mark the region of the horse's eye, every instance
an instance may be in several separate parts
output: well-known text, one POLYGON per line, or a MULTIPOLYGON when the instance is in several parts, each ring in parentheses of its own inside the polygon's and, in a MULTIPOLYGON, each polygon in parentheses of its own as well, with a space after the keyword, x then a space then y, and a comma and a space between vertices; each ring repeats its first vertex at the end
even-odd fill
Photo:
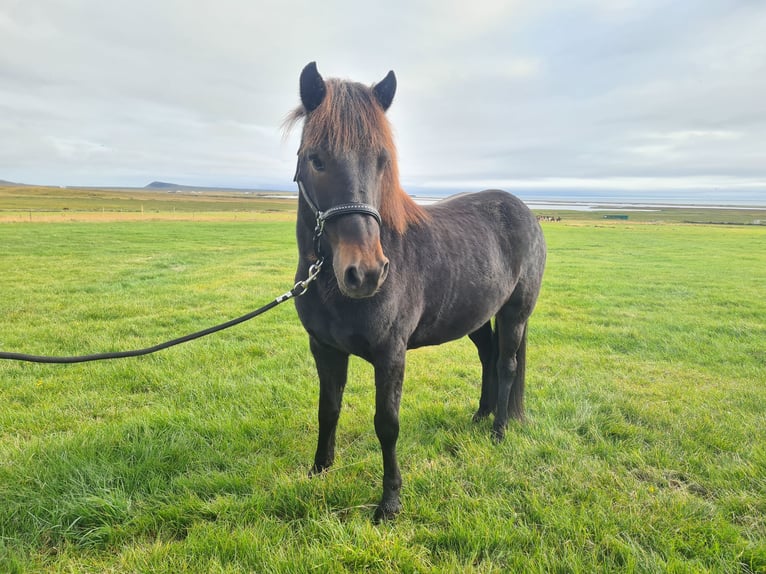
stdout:
POLYGON ((390 154, 386 151, 384 151, 379 154, 378 159, 378 170, 381 171, 388 167, 390 163, 390 154))
POLYGON ((317 171, 324 171, 325 167, 323 162, 320 157, 316 154, 311 154, 308 158, 311 163, 313 168, 317 171))

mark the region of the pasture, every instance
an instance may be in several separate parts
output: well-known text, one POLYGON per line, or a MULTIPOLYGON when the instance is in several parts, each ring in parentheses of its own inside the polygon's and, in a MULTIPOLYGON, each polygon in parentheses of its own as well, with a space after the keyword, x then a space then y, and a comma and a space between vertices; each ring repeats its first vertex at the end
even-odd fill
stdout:
MULTIPOLYGON (((403 512, 395 521, 376 526, 370 522, 380 486, 380 448, 373 428, 374 392, 371 366, 353 358, 338 431, 336 464, 324 477, 307 478, 316 440, 317 381, 306 338, 291 303, 230 330, 145 358, 67 366, 53 366, 0 362, 0 572, 353 572, 359 570, 421 572, 766 572, 766 227, 605 222, 574 214, 563 222, 543 224, 550 251, 543 289, 529 332, 526 425, 510 424, 504 444, 494 445, 490 438, 491 420, 472 424, 480 389, 480 364, 468 339, 408 353, 398 448, 403 477, 403 512)), ((291 205, 242 213, 207 208, 208 217, 99 217, 57 213, 52 223, 0 222, 0 350, 44 354, 77 354, 147 346, 251 311, 291 287, 297 254, 291 205)))

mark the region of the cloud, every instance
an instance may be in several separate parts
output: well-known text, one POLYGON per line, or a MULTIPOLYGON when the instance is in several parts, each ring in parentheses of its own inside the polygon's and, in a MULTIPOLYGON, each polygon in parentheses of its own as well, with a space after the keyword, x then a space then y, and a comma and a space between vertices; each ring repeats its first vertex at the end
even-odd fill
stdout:
POLYGON ((394 68, 400 84, 390 115, 397 136, 403 181, 413 187, 476 189, 492 181, 513 188, 551 184, 602 188, 649 184, 659 186, 766 187, 766 112, 761 101, 766 90, 766 6, 756 2, 718 0, 695 4, 623 0, 528 1, 467 3, 456 0, 411 3, 395 0, 374 9, 357 2, 331 0, 319 5, 289 0, 268 2, 179 0, 158 3, 146 1, 42 0, 0 5, 0 179, 57 184, 141 185, 158 178, 192 184, 291 187, 298 133, 282 142, 280 124, 297 100, 298 73, 308 61, 316 60, 322 74, 373 83, 394 68))
POLYGON ((56 154, 63 159, 73 161, 87 161, 98 155, 109 153, 109 149, 105 145, 95 142, 79 139, 69 139, 52 137, 48 136, 47 140, 54 149, 56 154))

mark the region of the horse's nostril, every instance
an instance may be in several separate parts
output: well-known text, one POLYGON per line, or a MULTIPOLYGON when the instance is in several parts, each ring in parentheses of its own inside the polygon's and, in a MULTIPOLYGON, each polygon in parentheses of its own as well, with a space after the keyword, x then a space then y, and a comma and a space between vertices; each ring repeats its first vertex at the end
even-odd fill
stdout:
POLYGON ((344 278, 346 286, 353 289, 358 288, 362 285, 362 277, 357 267, 352 265, 346 269, 344 278))
POLYGON ((382 266, 381 279, 385 279, 387 276, 389 268, 389 262, 387 259, 382 266))

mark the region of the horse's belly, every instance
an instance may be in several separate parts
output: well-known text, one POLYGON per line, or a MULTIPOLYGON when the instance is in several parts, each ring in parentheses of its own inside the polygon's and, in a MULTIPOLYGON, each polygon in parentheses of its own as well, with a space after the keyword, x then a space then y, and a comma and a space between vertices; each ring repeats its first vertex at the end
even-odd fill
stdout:
POLYGON ((475 331, 487 321, 485 321, 474 324, 464 329, 453 329, 445 328, 416 330, 411 336, 407 346, 408 349, 413 349, 425 346, 429 346, 438 345, 461 338, 466 335, 475 331))
POLYGON ((414 348, 431 345, 437 345, 460 338, 477 330, 494 316, 504 302, 485 299, 469 301, 462 304, 426 313, 408 341, 408 348, 414 348))

